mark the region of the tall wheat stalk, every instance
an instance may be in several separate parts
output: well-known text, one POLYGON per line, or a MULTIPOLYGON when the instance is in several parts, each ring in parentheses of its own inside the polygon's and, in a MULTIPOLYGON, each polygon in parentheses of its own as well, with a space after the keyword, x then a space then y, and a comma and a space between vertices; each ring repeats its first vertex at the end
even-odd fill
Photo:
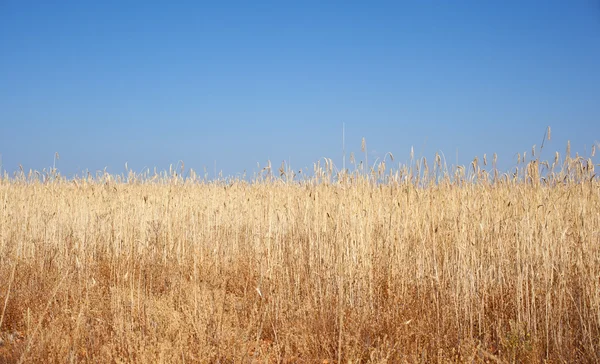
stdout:
POLYGON ((368 170, 337 180, 332 160, 316 163, 314 176, 290 180, 284 164, 280 178, 272 173, 270 161, 255 181, 224 179, 209 181, 176 166, 170 172, 115 175, 100 173, 69 181, 59 175, 47 181, 42 174, 22 172, 0 183, 0 301, 4 304, 0 321, 0 361, 72 362, 401 362, 596 362, 600 360, 600 214, 600 184, 593 171, 593 156, 555 160, 552 169, 541 178, 540 151, 512 175, 497 172, 495 155, 489 170, 486 156, 467 167, 448 170, 439 153, 429 165, 424 158, 393 170, 386 165, 394 160, 390 153, 377 166, 377 184, 368 170))

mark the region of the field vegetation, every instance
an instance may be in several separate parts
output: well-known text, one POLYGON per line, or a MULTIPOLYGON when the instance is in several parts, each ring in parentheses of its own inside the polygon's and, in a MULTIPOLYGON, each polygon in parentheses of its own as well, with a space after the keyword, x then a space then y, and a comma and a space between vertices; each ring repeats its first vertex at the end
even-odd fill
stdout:
POLYGON ((70 180, 54 171, 6 174, 0 180, 0 362, 141 362, 299 363, 538 362, 600 362, 600 182, 594 171, 594 151, 587 157, 555 154, 548 163, 538 160, 535 148, 530 155, 519 155, 518 166, 506 174, 495 169, 495 156, 477 158, 468 166, 448 169, 441 154, 430 160, 413 158, 407 165, 397 164, 390 155, 367 168, 352 157, 349 171, 337 170, 330 159, 316 163, 310 176, 303 176, 284 165, 278 170, 267 165, 251 182, 241 179, 206 180, 180 165, 166 173, 115 175, 101 173, 70 180))

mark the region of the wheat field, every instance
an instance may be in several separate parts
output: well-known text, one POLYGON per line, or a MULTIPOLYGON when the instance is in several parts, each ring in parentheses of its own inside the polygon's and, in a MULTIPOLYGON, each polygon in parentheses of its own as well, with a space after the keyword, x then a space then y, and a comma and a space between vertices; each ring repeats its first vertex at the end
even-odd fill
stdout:
POLYGON ((592 159, 557 155, 553 164, 519 156, 519 166, 510 173, 499 173, 485 158, 449 171, 438 156, 428 164, 424 158, 391 170, 384 161, 367 171, 337 172, 330 160, 317 164, 311 177, 300 178, 282 166, 279 174, 268 167, 250 182, 240 179, 208 180, 174 170, 160 174, 114 176, 105 173, 68 180, 55 173, 18 173, 0 178, 0 362, 170 363, 175 362, 246 363, 336 363, 549 362, 600 362, 600 186, 592 159))

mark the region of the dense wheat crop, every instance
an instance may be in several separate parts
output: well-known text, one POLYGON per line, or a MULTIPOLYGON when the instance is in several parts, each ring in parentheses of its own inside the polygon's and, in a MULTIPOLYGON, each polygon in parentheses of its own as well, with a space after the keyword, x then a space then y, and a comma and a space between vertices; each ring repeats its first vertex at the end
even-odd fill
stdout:
POLYGON ((128 181, 109 175, 68 180, 57 176, 20 174, 0 179, 0 362, 321 362, 540 362, 592 362, 600 360, 600 183, 593 173, 593 163, 579 158, 566 160, 559 172, 543 171, 543 164, 531 160, 512 175, 481 171, 477 159, 468 167, 442 173, 438 159, 428 170, 425 160, 392 172, 379 165, 369 176, 362 173, 332 176, 329 162, 312 177, 302 181, 268 175, 249 183, 239 180, 211 182, 169 174, 147 178, 131 175, 128 181))

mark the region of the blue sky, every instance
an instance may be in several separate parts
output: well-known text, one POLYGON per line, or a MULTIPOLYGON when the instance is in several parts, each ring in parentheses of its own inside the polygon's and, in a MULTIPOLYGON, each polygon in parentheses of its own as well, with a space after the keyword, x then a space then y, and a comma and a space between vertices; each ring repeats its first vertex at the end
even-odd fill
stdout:
POLYGON ((337 2, 305 1, 300 2, 106 1, 53 2, 5 0, 0 3, 0 151, 4 171, 52 167, 54 152, 61 154, 57 166, 64 175, 107 168, 112 173, 124 173, 124 163, 137 172, 145 167, 165 169, 183 159, 186 167, 212 172, 215 164, 226 175, 255 171, 269 159, 276 166, 289 159, 294 169, 309 167, 321 157, 332 158, 339 168, 342 163, 342 122, 346 129, 346 150, 360 155, 361 138, 366 137, 370 162, 391 151, 399 162, 407 162, 412 146, 417 156, 432 157, 437 150, 445 154, 449 164, 468 163, 476 156, 498 152, 500 167, 509 168, 516 163, 516 152, 530 151, 533 144, 540 145, 547 125, 552 126, 552 140, 545 145, 544 156, 550 159, 555 150, 564 153, 567 140, 571 140, 572 151, 588 155, 592 145, 600 139, 600 3, 594 0, 550 1, 444 1, 337 2))

